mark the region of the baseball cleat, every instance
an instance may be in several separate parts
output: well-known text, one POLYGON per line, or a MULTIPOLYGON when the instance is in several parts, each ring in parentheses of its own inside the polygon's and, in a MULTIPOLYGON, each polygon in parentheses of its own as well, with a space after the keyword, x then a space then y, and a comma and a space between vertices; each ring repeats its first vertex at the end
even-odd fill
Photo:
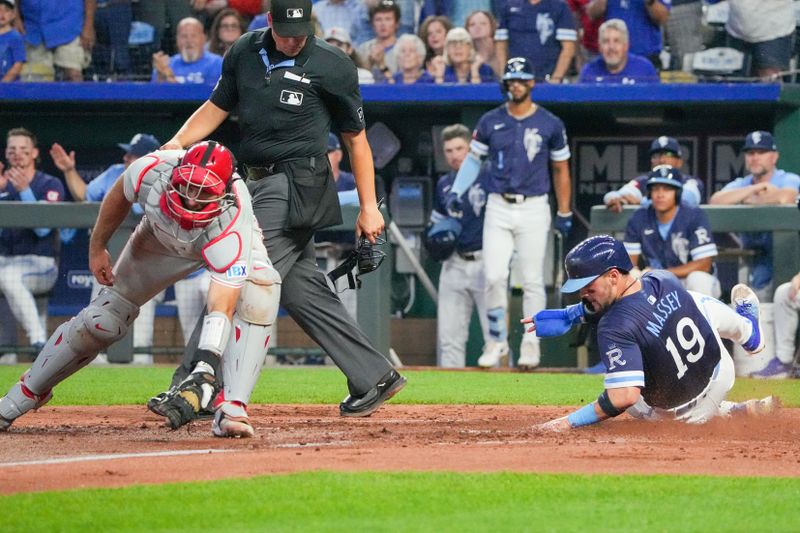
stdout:
POLYGON ((517 362, 517 367, 521 370, 532 370, 539 366, 541 356, 539 343, 531 339, 528 339, 524 337, 520 346, 520 356, 517 362))
POLYGON ((365 417, 370 415, 382 405, 386 401, 398 393, 406 384, 407 380, 394 369, 383 376, 376 386, 365 393, 357 396, 349 395, 340 403, 340 416, 355 417, 365 417))
POLYGON ((218 437, 239 438, 250 438, 254 436, 254 430, 250 422, 244 405, 239 402, 227 402, 222 403, 216 412, 212 425, 212 431, 214 435, 218 437))
POLYGON ((509 347, 507 342, 488 341, 485 346, 482 354, 478 360, 478 365, 483 368, 490 368, 499 366, 504 367, 508 366, 509 352, 509 347))
POLYGON ((768 396, 761 399, 751 399, 744 402, 747 415, 750 416, 763 416, 771 414, 780 409, 781 405, 779 398, 772 396, 768 396))
POLYGON ((751 355, 761 352, 765 346, 764 338, 760 321, 759 308, 759 301, 757 296, 750 288, 743 284, 736 284, 731 291, 731 301, 735 306, 736 313, 750 321, 752 325, 752 332, 749 339, 741 346, 751 355))
POLYGON ((774 358, 769 361, 769 363, 761 370, 750 374, 750 377, 758 379, 781 379, 788 378, 790 374, 791 365, 782 363, 779 359, 774 358))

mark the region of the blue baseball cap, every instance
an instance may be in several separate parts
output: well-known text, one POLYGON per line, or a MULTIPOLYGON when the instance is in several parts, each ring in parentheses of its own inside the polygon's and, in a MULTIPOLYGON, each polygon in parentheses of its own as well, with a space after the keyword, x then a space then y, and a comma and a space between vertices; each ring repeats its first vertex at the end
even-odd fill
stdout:
POLYGON ((771 133, 766 131, 759 131, 761 130, 748 133, 745 139, 743 150, 746 151, 754 150, 777 151, 777 146, 771 133))
POLYGON ((158 150, 161 145, 157 138, 152 135, 143 133, 137 133, 127 144, 123 143, 118 143, 118 146, 128 154, 140 157, 145 155, 153 151, 158 150))
POLYGON ((660 136, 652 141, 649 152, 650 155, 666 152, 671 152, 675 154, 680 158, 682 154, 681 148, 679 142, 674 138, 666 136, 660 136))
POLYGON ((336 135, 332 133, 329 133, 328 138, 327 151, 329 152, 341 149, 340 141, 336 135))

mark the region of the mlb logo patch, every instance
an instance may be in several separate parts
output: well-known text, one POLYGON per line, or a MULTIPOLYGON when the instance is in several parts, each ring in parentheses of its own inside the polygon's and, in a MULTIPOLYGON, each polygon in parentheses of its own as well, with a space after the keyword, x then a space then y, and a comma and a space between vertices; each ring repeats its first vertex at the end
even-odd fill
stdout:
POLYGON ((286 10, 286 18, 289 19, 299 19, 303 18, 304 11, 303 8, 291 8, 286 10))
POLYGON ((363 107, 359 107, 357 110, 357 112, 359 119, 362 124, 364 123, 364 118, 363 107))
POLYGON ((299 92, 292 91, 286 90, 282 90, 280 97, 280 102, 284 104, 295 106, 301 106, 303 99, 303 93, 299 92))
POLYGON ((238 279, 245 278, 248 276, 246 264, 235 264, 226 271, 226 277, 229 279, 238 279))

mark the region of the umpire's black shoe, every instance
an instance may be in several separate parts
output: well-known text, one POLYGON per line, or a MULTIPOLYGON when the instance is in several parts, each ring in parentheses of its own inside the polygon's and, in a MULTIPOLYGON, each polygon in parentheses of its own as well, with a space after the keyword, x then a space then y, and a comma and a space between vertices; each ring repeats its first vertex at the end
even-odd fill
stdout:
POLYGON ((394 370, 392 370, 381 378, 376 386, 371 389, 364 394, 358 396, 348 395, 340 405, 340 415, 351 417, 366 417, 370 415, 381 406, 384 402, 392 397, 404 387, 407 381, 404 377, 394 370))

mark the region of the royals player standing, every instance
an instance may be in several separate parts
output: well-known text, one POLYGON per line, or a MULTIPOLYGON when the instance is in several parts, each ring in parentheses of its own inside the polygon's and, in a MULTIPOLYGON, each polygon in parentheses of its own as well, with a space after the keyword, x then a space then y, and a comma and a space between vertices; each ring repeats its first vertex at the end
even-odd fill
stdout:
MULTIPOLYGON (((197 144, 188 150, 153 151, 130 165, 107 194, 91 237, 88 262, 94 275, 105 288, 77 316, 57 328, 32 366, 0 401, 0 431, 7 429, 17 417, 50 401, 53 387, 92 361, 98 353, 126 335, 141 306, 160 291, 204 266, 213 272, 207 299, 207 313, 198 345, 222 357, 225 401, 219 406, 212 427, 216 436, 249 437, 254 433, 245 408, 265 360, 271 326, 277 314, 281 280, 269 260, 252 210, 250 194, 243 181, 234 172, 233 156, 225 147, 211 141, 197 144), (146 214, 126 244, 113 270, 106 247, 110 238, 128 214, 134 201, 139 203, 146 214)), ((197 386, 196 395, 213 395, 213 378, 197 386)), ((196 409, 200 399, 195 396, 193 403, 196 409)))
MULTIPOLYGON (((572 225, 571 186, 568 161, 570 154, 564 125, 558 117, 531 101, 531 91, 534 85, 533 69, 525 58, 516 57, 508 60, 501 84, 509 102, 482 115, 474 132, 469 155, 460 168, 448 200, 448 212, 457 216, 461 210, 459 197, 466 191, 478 175, 480 158, 488 156, 490 160, 488 194, 483 237, 486 279, 486 300, 490 339, 478 361, 481 367, 496 367, 509 356, 507 321, 509 263, 514 252, 525 267, 522 271, 523 310, 526 317, 545 307, 544 263, 551 218, 548 197, 551 187, 551 174, 557 202, 556 227, 565 237, 572 225)), ((525 333, 520 348, 519 367, 535 368, 540 362, 539 339, 534 335, 525 333)))
POLYGON ((561 290, 566 293, 580 292, 582 302, 561 310, 546 310, 522 321, 535 324, 529 329, 544 337, 563 334, 586 317, 599 318, 597 335, 602 359, 606 366, 605 391, 593 402, 567 416, 542 424, 541 429, 559 431, 592 424, 622 414, 626 409, 634 416, 645 418, 670 418, 691 423, 704 423, 713 417, 738 412, 761 414, 772 411, 777 405, 772 397, 740 403, 725 401, 725 396, 733 386, 735 373, 732 360, 720 338, 726 338, 740 344, 752 355, 765 347, 759 321, 758 299, 751 289, 742 284, 734 286, 731 296, 736 312, 715 298, 686 291, 674 275, 665 271, 653 271, 639 278, 630 275, 632 264, 622 242, 606 235, 587 238, 568 253, 564 263, 569 277, 561 290))

